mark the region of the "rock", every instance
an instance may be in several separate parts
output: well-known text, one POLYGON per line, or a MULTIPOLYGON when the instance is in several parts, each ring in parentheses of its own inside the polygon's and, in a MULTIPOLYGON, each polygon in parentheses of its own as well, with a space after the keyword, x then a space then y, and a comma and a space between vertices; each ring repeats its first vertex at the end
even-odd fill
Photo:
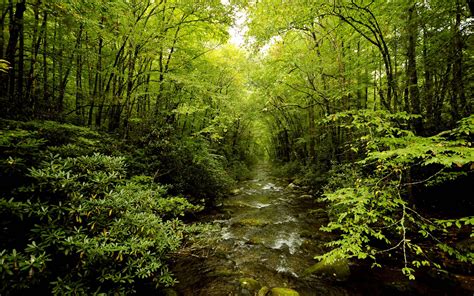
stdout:
POLYGON ((265 286, 261 288, 258 292, 257 296, 266 296, 270 290, 267 286, 265 286))
POLYGON ((350 270, 348 262, 345 258, 334 262, 330 262, 323 260, 310 267, 304 271, 303 276, 307 276, 311 274, 320 275, 324 275, 334 277, 338 280, 345 281, 350 275, 350 270))
POLYGON ((254 244, 252 245, 262 244, 264 243, 264 239, 262 237, 256 236, 252 236, 247 243, 248 244, 254 244))
POLYGON ((252 278, 241 278, 240 280, 239 278, 240 291, 240 295, 255 295, 260 288, 261 287, 260 283, 256 280, 252 278))
POLYGON ((299 187, 293 183, 290 183, 287 187, 287 188, 291 189, 295 189, 299 187))
POLYGON ((302 195, 298 198, 303 199, 313 199, 313 196, 308 194, 303 194, 305 195, 302 195))
POLYGON ((292 289, 286 288, 282 288, 276 287, 278 288, 272 288, 269 295, 272 296, 299 296, 299 293, 296 291, 292 289))
POLYGON ((241 189, 237 188, 235 190, 234 188, 231 192, 232 195, 238 195, 243 191, 241 189))
POLYGON ((215 277, 218 278, 234 276, 239 274, 238 272, 228 269, 223 268, 221 269, 216 269, 215 271, 211 272, 210 272, 207 274, 211 277, 215 277))

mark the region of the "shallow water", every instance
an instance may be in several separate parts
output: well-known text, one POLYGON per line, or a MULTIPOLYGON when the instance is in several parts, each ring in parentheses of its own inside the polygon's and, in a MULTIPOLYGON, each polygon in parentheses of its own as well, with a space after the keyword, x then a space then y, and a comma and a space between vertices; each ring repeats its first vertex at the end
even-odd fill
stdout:
POLYGON ((436 276, 423 275, 415 282, 410 282, 396 269, 371 270, 366 267, 351 265, 351 276, 343 281, 331 276, 303 276, 304 270, 318 262, 312 258, 325 252, 324 244, 331 240, 332 236, 319 230, 320 226, 328 222, 328 218, 323 206, 315 202, 315 198, 298 189, 290 188, 282 181, 270 176, 266 168, 261 166, 254 179, 241 183, 237 194, 225 200, 218 211, 204 218, 220 226, 220 230, 215 235, 216 242, 206 248, 207 252, 200 251, 186 256, 180 256, 174 259, 173 270, 179 282, 175 289, 181 295, 254 295, 242 290, 239 281, 244 278, 253 278, 262 286, 291 288, 303 295, 472 295, 474 282, 471 276, 464 278, 464 282, 454 281, 452 277, 442 280, 436 276))

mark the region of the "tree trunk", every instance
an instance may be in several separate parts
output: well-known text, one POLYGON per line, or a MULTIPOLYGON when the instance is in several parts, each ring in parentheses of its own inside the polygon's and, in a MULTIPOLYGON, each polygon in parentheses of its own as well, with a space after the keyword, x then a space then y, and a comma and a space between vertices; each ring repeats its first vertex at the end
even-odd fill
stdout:
MULTIPOLYGON (((15 54, 17 50, 17 46, 18 40, 22 34, 22 25, 24 12, 26 11, 26 0, 21 1, 16 4, 14 13, 13 6, 13 1, 11 0, 9 2, 9 12, 10 16, 9 33, 9 41, 7 46, 6 59, 10 64, 11 68, 9 72, 9 99, 13 107, 14 106, 18 106, 18 101, 16 97, 15 89, 16 83, 16 77, 21 77, 16 75, 16 68, 15 54)), ((23 69, 23 64, 21 67, 20 69, 23 69)))
POLYGON ((432 68, 428 58, 427 50, 428 36, 427 30, 425 27, 423 30, 423 50, 424 72, 424 104, 426 107, 426 112, 427 122, 430 129, 432 129, 436 124, 433 119, 434 112, 433 111, 433 101, 434 96, 433 89, 433 83, 431 69, 432 68))
MULTIPOLYGON (((416 7, 413 5, 408 8, 407 35, 408 35, 407 58, 408 61, 406 70, 407 72, 407 86, 410 98, 411 108, 412 112, 417 115, 421 115, 421 107, 418 84, 417 76, 416 53, 416 45, 418 32, 416 7)), ((416 118, 414 125, 415 130, 418 134, 422 132, 422 118, 416 118)))
POLYGON ((80 106, 83 104, 83 100, 82 77, 82 54, 81 50, 82 44, 82 39, 83 25, 81 23, 79 33, 77 37, 76 60, 76 77, 75 90, 76 96, 75 94, 76 103, 75 101, 76 109, 76 115, 79 119, 80 124, 83 124, 84 118, 84 114, 83 110, 85 110, 80 106))
MULTIPOLYGON (((48 87, 48 74, 47 53, 47 45, 48 47, 47 30, 48 25, 47 21, 48 17, 47 12, 48 11, 44 10, 43 15, 43 20, 45 25, 43 35, 43 40, 44 38, 43 45, 43 103, 45 106, 49 106, 48 101, 49 94, 48 87)), ((51 111, 47 109, 48 112, 51 111)))
POLYGON ((455 124, 456 121, 460 119, 460 117, 466 116, 471 113, 470 107, 467 103, 464 86, 463 79, 463 43, 461 29, 461 21, 462 9, 461 5, 460 0, 456 0, 456 22, 454 28, 453 47, 453 70, 452 85, 451 106, 452 124, 455 124))

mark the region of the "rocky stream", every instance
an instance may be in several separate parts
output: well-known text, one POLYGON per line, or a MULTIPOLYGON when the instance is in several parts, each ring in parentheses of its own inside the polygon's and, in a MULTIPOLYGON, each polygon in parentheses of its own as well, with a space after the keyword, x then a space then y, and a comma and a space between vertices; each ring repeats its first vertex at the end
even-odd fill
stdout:
POLYGON ((342 261, 331 264, 324 264, 314 259, 315 255, 322 254, 325 250, 324 244, 332 239, 331 235, 318 229, 329 220, 324 205, 316 203, 315 198, 296 186, 287 183, 270 175, 267 167, 260 167, 252 180, 242 182, 231 197, 225 199, 217 211, 206 215, 203 219, 218 225, 219 231, 213 233, 214 239, 208 246, 186 256, 178 256, 173 263, 173 271, 179 282, 172 290, 167 290, 166 295, 207 295, 275 296, 318 295, 472 295, 474 290, 472 277, 457 278, 450 275, 434 274, 427 272, 418 276, 416 281, 408 281, 397 268, 370 269, 370 265, 342 261))

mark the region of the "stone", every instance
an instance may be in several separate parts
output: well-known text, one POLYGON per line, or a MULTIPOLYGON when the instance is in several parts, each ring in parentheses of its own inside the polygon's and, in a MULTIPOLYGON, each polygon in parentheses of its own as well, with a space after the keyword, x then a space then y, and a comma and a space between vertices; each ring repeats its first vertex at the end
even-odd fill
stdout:
POLYGON ((267 286, 265 286, 261 288, 258 292, 257 296, 266 296, 270 290, 267 286))
POLYGON ((241 189, 237 188, 238 189, 233 189, 231 192, 232 195, 238 195, 243 191, 241 189))
POLYGON ((261 287, 260 283, 256 280, 252 278, 241 278, 240 280, 239 278, 240 291, 240 295, 255 295, 260 288, 261 287))
POLYGON ((299 296, 299 293, 293 289, 276 287, 277 288, 272 288, 270 291, 270 296, 299 296))
POLYGON ((287 188, 292 189, 298 188, 298 186, 293 183, 290 183, 287 187, 287 188))
POLYGON ((338 280, 342 281, 347 280, 350 275, 350 270, 348 260, 344 259, 340 259, 333 262, 330 262, 326 260, 323 260, 310 267, 304 271, 303 276, 307 276, 311 274, 320 275, 324 275, 336 278, 338 280))

